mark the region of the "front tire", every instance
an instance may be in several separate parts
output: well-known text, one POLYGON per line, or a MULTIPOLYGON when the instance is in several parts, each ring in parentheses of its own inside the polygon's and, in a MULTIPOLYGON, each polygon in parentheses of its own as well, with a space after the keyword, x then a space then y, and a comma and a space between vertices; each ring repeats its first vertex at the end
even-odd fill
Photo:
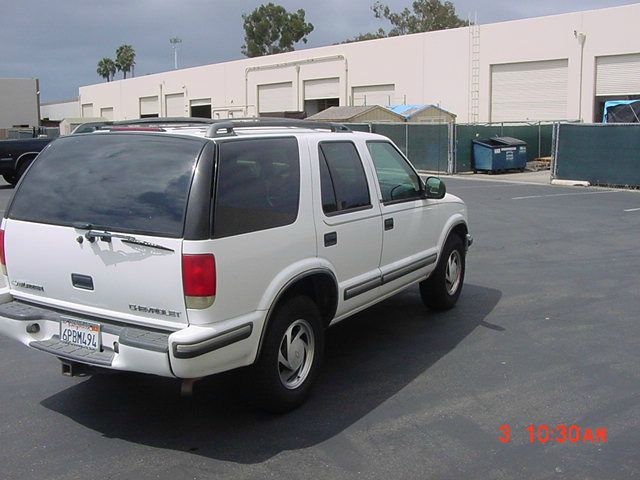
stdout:
POLYGON ((454 307, 460 295, 463 285, 466 266, 464 244, 461 238, 457 235, 453 234, 447 240, 442 251, 440 260, 434 271, 429 278, 420 283, 420 292, 423 303, 431 310, 440 311, 448 310, 454 307))
POLYGON ((306 296, 297 296, 288 300, 277 308, 272 317, 265 336, 260 357, 254 367, 255 384, 257 385, 261 407, 273 413, 282 413, 292 410, 302 404, 308 396, 315 382, 322 363, 324 350, 324 328, 319 310, 314 302, 306 296))

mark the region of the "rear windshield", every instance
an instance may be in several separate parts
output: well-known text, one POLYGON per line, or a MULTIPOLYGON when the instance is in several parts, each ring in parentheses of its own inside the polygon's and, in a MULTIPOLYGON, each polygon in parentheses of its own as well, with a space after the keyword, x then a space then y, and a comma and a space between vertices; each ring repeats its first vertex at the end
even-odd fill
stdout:
POLYGON ((16 193, 8 217, 14 219, 42 223, 64 225, 82 223, 109 230, 172 237, 182 237, 188 196, 196 160, 203 147, 202 140, 156 135, 130 134, 92 134, 75 137, 61 138, 52 143, 37 159, 26 175, 16 193))

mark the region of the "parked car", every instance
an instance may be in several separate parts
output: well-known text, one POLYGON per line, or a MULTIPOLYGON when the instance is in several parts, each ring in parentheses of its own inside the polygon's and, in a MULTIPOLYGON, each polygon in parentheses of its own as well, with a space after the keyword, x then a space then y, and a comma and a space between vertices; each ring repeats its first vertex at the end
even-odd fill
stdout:
POLYGON ((64 374, 73 375, 89 366, 181 378, 187 391, 194 379, 250 365, 255 387, 266 409, 284 412, 301 404, 308 395, 322 365, 326 328, 417 283, 425 306, 437 310, 453 308, 460 295, 465 275, 465 255, 471 242, 464 201, 447 193, 443 181, 431 176, 424 183, 408 160, 386 136, 352 131, 338 125, 286 120, 253 120, 178 124, 155 119, 155 126, 138 124, 61 138, 41 153, 18 187, 2 222, 0 233, 0 261, 6 286, 0 290, 0 332, 35 349, 60 357, 64 374))
POLYGON ((16 184, 31 163, 43 148, 53 140, 52 138, 28 138, 26 139, 4 140, 0 141, 0 173, 6 182, 12 185, 16 184))

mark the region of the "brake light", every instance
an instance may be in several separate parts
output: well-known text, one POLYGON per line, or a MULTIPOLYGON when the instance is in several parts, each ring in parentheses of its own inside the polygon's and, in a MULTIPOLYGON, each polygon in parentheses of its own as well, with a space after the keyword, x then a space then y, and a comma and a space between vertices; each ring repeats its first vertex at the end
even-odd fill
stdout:
POLYGON ((1 229, 0 230, 0 272, 4 275, 8 274, 7 273, 6 269, 5 250, 5 231, 1 229))
POLYGON ((184 254, 182 257, 182 266, 183 286, 186 308, 203 309, 212 305, 215 299, 216 291, 216 269, 214 256, 210 254, 198 254, 192 255, 184 254))

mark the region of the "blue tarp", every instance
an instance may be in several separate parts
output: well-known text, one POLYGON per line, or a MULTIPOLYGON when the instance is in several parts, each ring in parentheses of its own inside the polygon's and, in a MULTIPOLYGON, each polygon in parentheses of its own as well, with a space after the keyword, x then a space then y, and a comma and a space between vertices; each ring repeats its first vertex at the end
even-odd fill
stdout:
POLYGON ((614 101, 609 101, 605 102, 604 107, 602 122, 603 123, 607 123, 607 115, 608 109, 619 105, 627 105, 633 103, 638 102, 638 100, 618 100, 614 101))
POLYGON ((453 114, 436 105, 430 104, 413 104, 409 105, 392 105, 385 108, 387 108, 395 113, 403 116, 407 119, 409 119, 414 115, 419 112, 428 108, 434 108, 441 111, 446 113, 455 117, 453 114))

